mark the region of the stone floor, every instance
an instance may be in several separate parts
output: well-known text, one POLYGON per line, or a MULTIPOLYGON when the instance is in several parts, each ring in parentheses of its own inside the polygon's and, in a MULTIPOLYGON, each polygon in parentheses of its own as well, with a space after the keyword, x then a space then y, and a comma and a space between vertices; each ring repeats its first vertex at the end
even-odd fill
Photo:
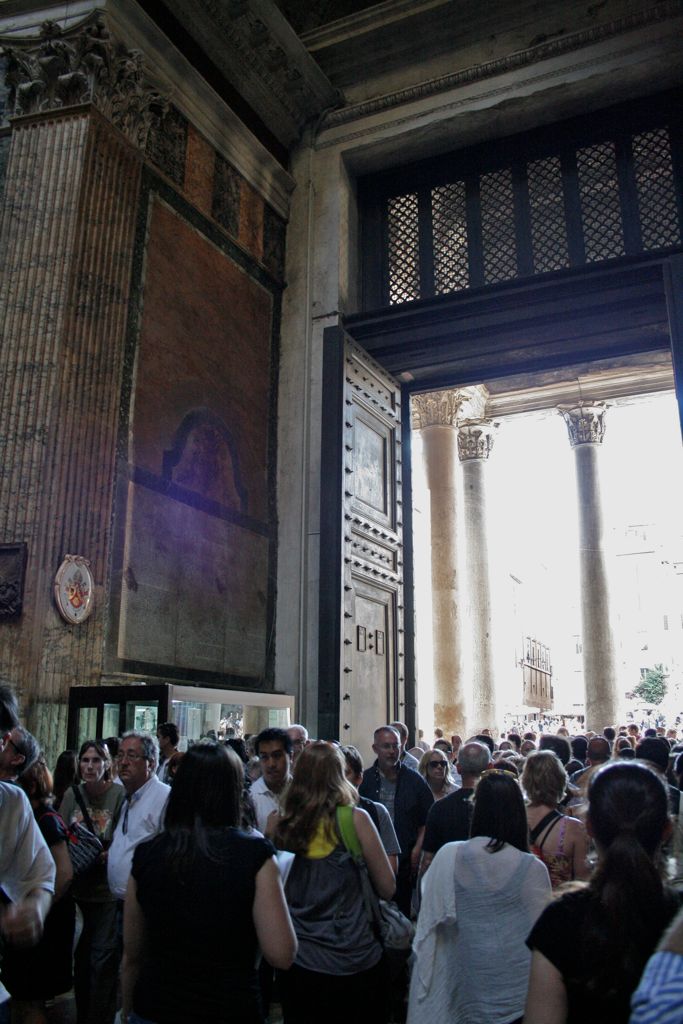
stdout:
POLYGON ((58 997, 47 1006, 47 1019, 50 1024, 76 1024, 76 1015, 75 1002, 73 996, 73 991, 62 996, 58 997))
MULTIPOLYGON (((58 998, 48 1005, 47 1010, 47 1019, 50 1024, 76 1024, 76 1013, 75 1002, 73 996, 73 991, 58 998)), ((271 1012, 268 1019, 268 1024, 283 1024, 282 1011, 279 1004, 273 1004, 271 1008, 271 1012)))

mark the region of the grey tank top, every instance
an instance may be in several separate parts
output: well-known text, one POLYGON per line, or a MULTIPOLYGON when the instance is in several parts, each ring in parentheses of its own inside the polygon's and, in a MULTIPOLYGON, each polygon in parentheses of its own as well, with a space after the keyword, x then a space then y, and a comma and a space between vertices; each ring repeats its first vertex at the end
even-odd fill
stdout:
POLYGON ((350 856, 343 847, 338 847, 325 858, 313 859, 297 855, 290 871, 285 888, 286 897, 299 945, 295 963, 302 968, 326 974, 349 975, 370 969, 378 962, 382 954, 381 946, 372 934, 366 915, 357 869, 350 856))

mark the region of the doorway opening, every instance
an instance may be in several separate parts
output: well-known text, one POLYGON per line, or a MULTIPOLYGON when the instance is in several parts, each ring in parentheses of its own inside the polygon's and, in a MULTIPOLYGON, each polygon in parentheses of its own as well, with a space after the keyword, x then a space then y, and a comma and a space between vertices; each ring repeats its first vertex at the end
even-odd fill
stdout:
MULTIPOLYGON (((485 403, 477 409, 480 421, 491 425, 491 443, 468 454, 480 463, 475 476, 462 449, 454 469, 454 492, 449 494, 429 477, 435 446, 447 444, 444 433, 460 430, 458 421, 413 431, 411 448, 416 639, 416 719, 428 740, 436 727, 450 728, 441 708, 444 683, 438 677, 440 603, 449 600, 448 584, 444 584, 443 548, 433 561, 432 525, 452 513, 456 580, 449 598, 458 604, 459 663, 451 683, 463 692, 470 734, 488 724, 478 720, 471 687, 477 687, 478 659, 489 658, 498 730, 531 719, 585 726, 585 625, 582 621, 582 579, 580 547, 580 504, 588 499, 579 490, 566 413, 570 408, 601 409, 603 434, 587 440, 599 457, 600 542, 608 581, 602 611, 613 636, 617 702, 622 719, 683 721, 683 537, 679 511, 683 497, 683 456, 670 355, 656 354, 491 381, 476 386, 485 403), (649 704, 636 693, 645 674, 661 666, 666 690, 661 704, 649 704)), ((461 426, 473 433, 472 404, 462 403, 461 426)), ((411 399, 414 427, 425 421, 415 416, 416 396, 411 399)))

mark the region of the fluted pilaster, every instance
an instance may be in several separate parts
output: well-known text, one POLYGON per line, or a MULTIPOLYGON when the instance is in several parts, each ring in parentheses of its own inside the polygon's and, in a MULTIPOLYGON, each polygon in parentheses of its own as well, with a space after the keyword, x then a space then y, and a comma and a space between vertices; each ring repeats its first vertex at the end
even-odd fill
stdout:
MULTIPOLYGON (((0 540, 29 543, 23 616, 0 626, 0 672, 19 686, 28 712, 29 727, 40 731, 42 742, 63 741, 64 706, 70 685, 97 680, 102 667, 104 612, 102 601, 110 565, 116 450, 135 224, 142 157, 129 138, 90 103, 71 107, 58 103, 57 89, 30 89, 37 71, 24 54, 24 75, 16 74, 12 99, 21 114, 13 123, 0 232, 3 267, 0 277, 0 317, 4 324, 0 366, 0 540), (59 618, 52 600, 52 580, 66 552, 88 558, 96 581, 96 611, 84 625, 69 627, 59 618), (16 80, 27 86, 23 100, 16 80)), ((79 71, 71 62, 61 79, 74 76, 67 96, 73 100, 79 71)), ((70 54, 81 44, 69 42, 70 54)))

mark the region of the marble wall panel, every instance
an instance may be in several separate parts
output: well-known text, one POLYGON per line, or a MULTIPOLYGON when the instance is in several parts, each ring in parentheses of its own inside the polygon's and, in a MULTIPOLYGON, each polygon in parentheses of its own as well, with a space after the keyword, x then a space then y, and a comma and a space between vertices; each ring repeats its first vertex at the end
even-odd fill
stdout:
POLYGON ((181 112, 171 105, 163 115, 150 133, 146 148, 146 156, 153 163, 176 185, 180 188, 184 186, 189 124, 187 120, 181 112))
POLYGON ((207 216, 211 216, 215 159, 215 152, 211 146, 197 130, 190 123, 188 130, 184 187, 184 191, 188 200, 207 216))
POLYGON ((238 237, 239 227, 241 191, 241 178, 237 171, 223 158, 216 153, 213 187, 212 206, 212 217, 233 237, 238 237))
POLYGON ((264 208, 263 221, 263 262, 270 272, 279 280, 284 279, 285 249, 286 227, 285 223, 267 204, 264 208))
POLYGON ((261 261, 263 257, 263 238, 264 204, 262 199, 243 178, 241 184, 241 192, 239 230, 238 241, 256 259, 261 261))
POLYGON ((122 659, 261 679, 265 671, 266 633, 267 537, 140 485, 130 484, 129 519, 126 541, 124 577, 118 654, 122 659))
POLYGON ((117 655, 123 661, 245 678, 252 685, 267 674, 266 652, 271 524, 269 507, 268 450, 271 409, 271 354, 274 308, 273 293, 250 274, 243 257, 233 259, 227 246, 224 251, 160 197, 152 194, 142 291, 129 457, 131 468, 122 569, 122 583, 117 655))
MULTIPOLYGON (((268 519, 266 466, 270 399, 270 352, 273 303, 271 294, 165 204, 155 200, 150 226, 141 330, 139 342, 131 460, 136 466, 160 477, 163 473, 164 455, 170 451, 185 415, 201 409, 223 423, 236 451, 238 475, 247 498, 240 509, 264 523, 268 519)), ((213 500, 212 492, 202 495, 213 500)))

